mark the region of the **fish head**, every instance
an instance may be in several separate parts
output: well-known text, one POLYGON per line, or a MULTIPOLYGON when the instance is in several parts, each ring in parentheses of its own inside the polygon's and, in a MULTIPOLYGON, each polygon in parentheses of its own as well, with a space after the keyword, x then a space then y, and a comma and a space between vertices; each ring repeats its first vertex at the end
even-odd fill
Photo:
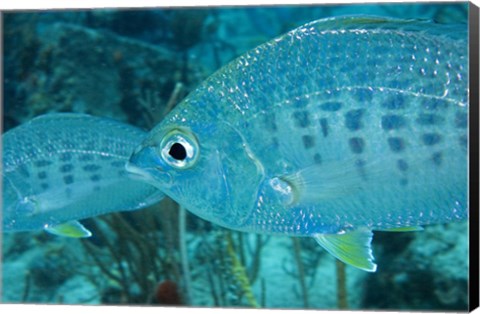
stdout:
POLYGON ((257 200, 259 185, 263 178, 262 168, 251 154, 240 133, 226 123, 209 123, 203 122, 185 124, 165 122, 153 129, 149 135, 134 152, 126 166, 127 171, 133 176, 152 184, 189 211, 204 219, 228 228, 242 230, 245 223, 255 207, 257 200))

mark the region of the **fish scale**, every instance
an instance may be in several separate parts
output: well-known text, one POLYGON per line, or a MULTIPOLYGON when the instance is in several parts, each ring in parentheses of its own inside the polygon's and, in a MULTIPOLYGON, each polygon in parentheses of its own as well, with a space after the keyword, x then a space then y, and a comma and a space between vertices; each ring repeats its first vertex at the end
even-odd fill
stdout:
MULTIPOLYGON (((424 125, 418 122, 418 114, 401 114, 407 125, 398 129, 381 130, 382 122, 386 112, 377 109, 383 105, 373 103, 362 113, 363 126, 357 130, 351 130, 345 125, 347 113, 355 109, 349 108, 362 108, 362 104, 350 99, 348 108, 334 112, 317 113, 322 110, 312 110, 311 117, 309 127, 301 128, 292 117, 296 111, 283 110, 285 117, 279 118, 288 123, 282 123, 275 137, 282 138, 284 146, 277 149, 270 147, 257 155, 267 160, 275 160, 273 172, 277 174, 287 174, 292 171, 287 166, 293 164, 301 168, 308 168, 315 162, 313 155, 318 154, 323 159, 319 167, 326 166, 325 171, 340 160, 346 160, 345 171, 355 171, 360 178, 364 175, 363 190, 378 191, 374 194, 381 198, 381 202, 372 197, 360 206, 354 201, 345 202, 341 209, 346 213, 341 221, 335 216, 331 217, 332 221, 328 223, 328 217, 323 215, 317 219, 310 219, 308 228, 301 228, 298 232, 302 234, 315 233, 320 230, 311 226, 316 220, 331 226, 340 223, 338 228, 342 229, 347 225, 356 225, 360 224, 378 228, 396 227, 409 219, 411 224, 427 224, 457 218, 452 210, 456 209, 455 202, 459 199, 465 199, 466 151, 460 147, 459 137, 465 134, 465 128, 454 128, 454 106, 444 113, 445 123, 436 123, 424 125), (443 186, 450 186, 452 166, 458 166, 458 173, 465 175, 457 181, 459 197, 440 200, 447 203, 435 204, 436 200, 444 191, 443 186), (433 180, 441 180, 436 190, 426 191, 415 196, 421 190, 423 185, 433 180), (425 213, 432 207, 445 208, 446 217, 437 215, 431 217, 425 213), (372 167, 379 167, 380 158, 385 159, 381 175, 374 173, 372 179, 368 181, 372 167), (325 137, 321 133, 320 118, 329 121, 329 135, 325 137), (302 137, 309 133, 316 145, 306 148, 302 137), (448 167, 433 160, 436 153, 441 154, 443 159, 449 160, 448 167), (425 144, 424 136, 433 134, 441 137, 438 143, 431 140, 425 144), (397 198, 396 194, 400 189, 409 201, 395 201, 388 198, 397 198), (388 143, 391 138, 403 141, 403 148, 388 143), (449 123, 453 131, 446 133, 442 128, 449 123), (361 160, 367 164, 361 168, 354 164, 361 160), (408 206, 415 208, 415 214, 408 211, 408 206), (368 215, 365 214, 366 209, 376 209, 368 215), (285 154, 288 149, 296 153, 285 154), (386 203, 389 207, 389 211, 384 211, 386 203), (286 156, 280 159, 274 156, 286 156), (291 132, 296 129, 300 132, 291 132)), ((337 199, 330 203, 326 199, 322 203, 322 211, 338 212, 339 205, 337 199)), ((262 223, 268 219, 260 217, 267 212, 263 211, 260 215, 252 219, 262 223)), ((313 207, 309 212, 315 215, 319 210, 313 207)), ((294 227, 294 222, 285 224, 290 228, 294 227)), ((404 100, 410 104, 417 99, 404 100)), ((307 218, 296 224, 307 223, 307 218)), ((284 218, 291 217, 288 212, 284 218)), ((339 186, 343 182, 338 180, 339 186)), ((338 176, 345 175, 340 172, 338 176)))
POLYGON ((444 25, 422 21, 412 21, 367 17, 340 17, 311 22, 252 50, 220 69, 195 90, 153 129, 131 157, 126 169, 142 177, 198 216, 228 228, 252 232, 312 237, 337 258, 362 269, 372 271, 376 269, 370 247, 373 230, 416 230, 421 225, 459 220, 467 218, 467 119, 468 115, 467 56, 467 25, 444 25))
POLYGON ((3 147, 3 230, 7 232, 45 229, 53 233, 74 236, 86 236, 90 234, 77 220, 115 211, 138 209, 163 199, 163 194, 151 186, 144 183, 131 180, 124 168, 127 158, 137 143, 145 136, 145 132, 132 126, 111 120, 82 114, 63 113, 61 114, 50 114, 38 117, 5 133, 2 137, 3 147))

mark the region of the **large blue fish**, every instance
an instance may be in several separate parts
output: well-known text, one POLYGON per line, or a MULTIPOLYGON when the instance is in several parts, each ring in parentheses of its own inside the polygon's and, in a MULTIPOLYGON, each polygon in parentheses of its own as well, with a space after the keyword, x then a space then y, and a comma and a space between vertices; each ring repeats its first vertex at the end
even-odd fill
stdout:
POLYGON ((91 234, 77 220, 115 211, 138 209, 159 201, 164 195, 151 185, 131 180, 124 168, 130 154, 146 133, 138 128, 108 119, 81 114, 58 113, 38 117, 5 133, 2 138, 3 146, 3 167, 2 171, 3 193, 2 215, 3 219, 3 231, 44 230, 55 234, 76 237, 85 237, 91 234))
POLYGON ((421 225, 461 220, 467 217, 467 120, 468 114, 467 25, 449 26, 426 22, 364 17, 345 17, 314 21, 254 49, 219 70, 193 92, 153 129, 131 157, 127 170, 151 183, 196 215, 227 228, 251 232, 313 237, 332 254, 346 263, 368 271, 376 271, 371 249, 372 230, 406 231, 419 229, 421 225))

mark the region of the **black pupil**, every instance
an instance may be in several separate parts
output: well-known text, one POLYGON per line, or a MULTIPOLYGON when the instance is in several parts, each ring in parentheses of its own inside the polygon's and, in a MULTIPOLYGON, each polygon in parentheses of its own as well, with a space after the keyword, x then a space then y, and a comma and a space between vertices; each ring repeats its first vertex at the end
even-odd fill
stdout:
POLYGON ((171 147, 169 151, 169 155, 173 157, 174 159, 179 160, 184 160, 187 156, 187 155, 186 151, 183 145, 179 143, 174 143, 171 147))

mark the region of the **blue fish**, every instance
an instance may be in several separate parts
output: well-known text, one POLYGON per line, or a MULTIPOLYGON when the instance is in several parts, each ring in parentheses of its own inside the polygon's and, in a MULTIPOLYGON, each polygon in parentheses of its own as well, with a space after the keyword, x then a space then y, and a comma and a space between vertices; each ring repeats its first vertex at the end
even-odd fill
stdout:
POLYGON ((145 137, 146 133, 138 128, 108 119, 81 114, 65 113, 57 113, 38 117, 5 133, 2 138, 3 144, 3 167, 2 171, 3 193, 3 231, 7 232, 43 229, 54 234, 73 237, 87 237, 92 234, 82 225, 77 220, 117 211, 139 209, 159 201, 165 194, 148 184, 131 180, 125 170, 125 164, 136 145, 145 137))
POLYGON ((424 225, 467 219, 467 129, 468 123, 467 26, 371 17, 341 17, 310 22, 248 52, 216 72, 187 97, 154 128, 130 158, 126 170, 156 187, 196 215, 226 228, 249 232, 311 237, 333 255, 346 263, 367 271, 377 270, 371 250, 372 230, 413 231, 424 225))

